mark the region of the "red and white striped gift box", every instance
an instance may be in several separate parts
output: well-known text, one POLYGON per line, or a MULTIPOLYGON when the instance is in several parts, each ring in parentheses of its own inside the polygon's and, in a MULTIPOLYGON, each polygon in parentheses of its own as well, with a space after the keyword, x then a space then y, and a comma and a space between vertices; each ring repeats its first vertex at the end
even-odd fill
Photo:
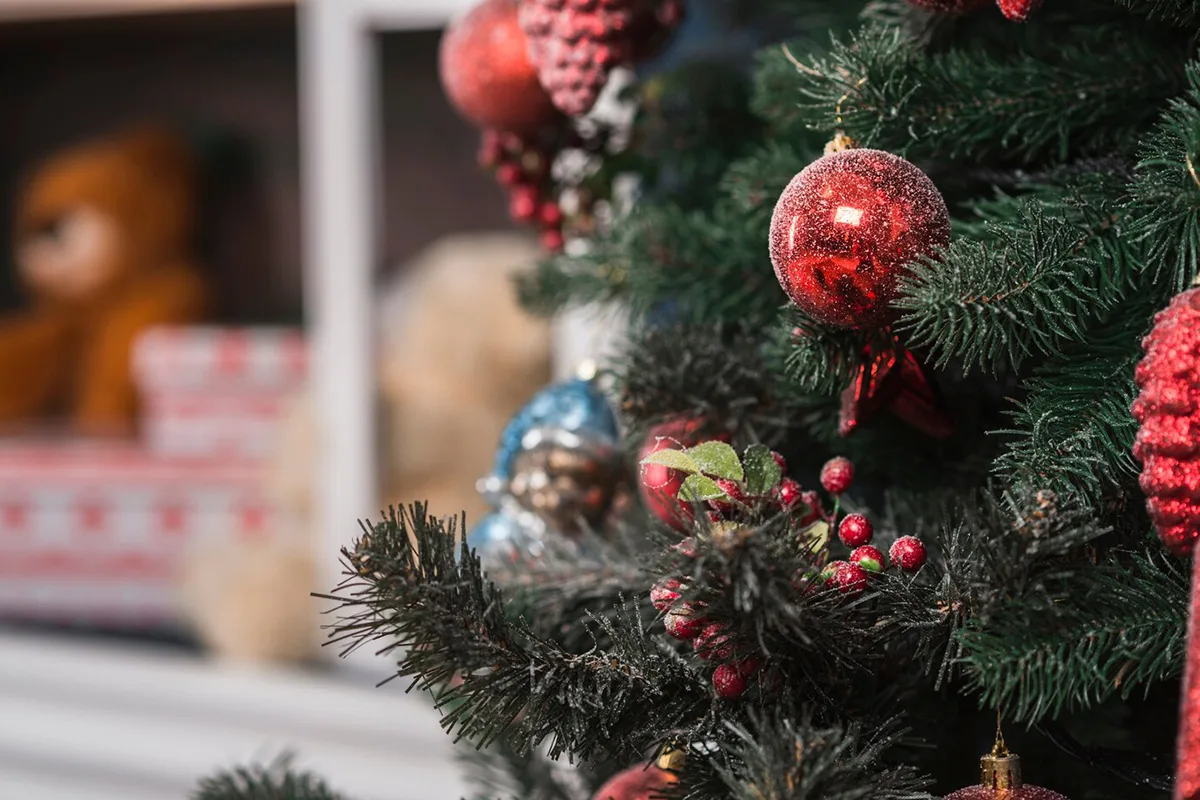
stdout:
POLYGON ((142 390, 148 393, 159 391, 236 389, 288 391, 299 387, 307 377, 308 351, 302 332, 297 329, 278 327, 257 327, 235 328, 198 326, 159 328, 144 333, 135 344, 132 362, 135 379, 142 390))
POLYGON ((154 392, 143 397, 141 433, 144 444, 149 451, 163 455, 197 457, 216 456, 261 459, 274 454, 278 443, 281 421, 287 407, 288 397, 281 392, 254 392, 154 392))
POLYGON ((263 493, 263 469, 252 462, 224 459, 175 459, 154 455, 132 445, 82 443, 32 444, 0 443, 0 617, 66 620, 99 624, 139 625, 178 622, 182 617, 178 594, 179 577, 187 550, 199 544, 273 534, 277 514, 263 493))

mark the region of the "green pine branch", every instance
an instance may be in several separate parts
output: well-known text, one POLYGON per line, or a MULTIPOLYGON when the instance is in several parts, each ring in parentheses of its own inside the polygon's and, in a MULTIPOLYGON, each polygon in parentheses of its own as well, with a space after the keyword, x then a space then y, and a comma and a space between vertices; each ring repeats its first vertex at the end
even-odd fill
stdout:
POLYGON ((1182 27, 1194 27, 1200 24, 1200 7, 1192 0, 1115 0, 1116 4, 1127 9, 1131 12, 1150 20, 1158 20, 1182 27))
POLYGON ((189 795, 191 800, 347 800, 344 796, 333 792, 320 778, 308 773, 291 769, 291 756, 284 755, 268 766, 236 767, 202 779, 195 790, 189 795))
POLYGON ((1177 292, 1186 287, 1197 274, 1200 255, 1200 184, 1196 164, 1200 156, 1200 63, 1193 61, 1187 65, 1187 92, 1171 101, 1163 118, 1144 139, 1135 179, 1130 187, 1127 208, 1129 219, 1124 232, 1131 238, 1145 243, 1147 250, 1145 265, 1152 278, 1167 285, 1177 292))
POLYGON ((978 693, 981 703, 999 708, 1008 719, 1033 722, 1072 709, 1091 707, 1113 696, 1127 697, 1180 673, 1187 626, 1188 581, 1183 569, 1164 556, 1142 554, 1077 573, 1069 583, 1069 600, 1049 615, 1039 606, 1030 608, 1018 600, 960 632, 969 689, 978 693))

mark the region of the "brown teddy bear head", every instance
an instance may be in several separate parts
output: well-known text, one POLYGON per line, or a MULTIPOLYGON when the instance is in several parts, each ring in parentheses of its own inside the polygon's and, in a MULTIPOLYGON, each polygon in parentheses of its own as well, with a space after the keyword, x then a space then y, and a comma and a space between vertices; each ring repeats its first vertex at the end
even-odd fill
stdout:
POLYGON ((24 284, 43 301, 76 305, 100 303, 136 277, 184 257, 191 234, 196 174, 185 145, 164 129, 148 126, 61 152, 41 165, 30 177, 17 211, 15 238, 18 268, 24 284))

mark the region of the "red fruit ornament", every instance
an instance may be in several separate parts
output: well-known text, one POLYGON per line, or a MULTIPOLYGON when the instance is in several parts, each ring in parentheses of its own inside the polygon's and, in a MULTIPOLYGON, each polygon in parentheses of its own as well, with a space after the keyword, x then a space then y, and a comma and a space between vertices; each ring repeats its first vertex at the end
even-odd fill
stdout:
POLYGON ((681 590, 684 588, 680 581, 674 578, 666 578, 658 582, 651 588, 650 597, 653 606, 660 612, 667 612, 681 595, 681 590))
POLYGON ((925 545, 917 538, 913 536, 904 536, 897 539, 892 545, 889 551, 889 557, 893 565, 905 571, 914 572, 918 570, 924 565, 927 555, 925 545))
POLYGON ((1200 429, 1200 288, 1192 288, 1176 296, 1167 308, 1156 316, 1154 327, 1143 343, 1146 353, 1134 375, 1141 391, 1133 406, 1133 415, 1140 425, 1134 444, 1134 456, 1144 464, 1139 483, 1147 497, 1147 508, 1163 544, 1173 555, 1193 557, 1191 600, 1178 736, 1175 800, 1193 800, 1200 797, 1200 622, 1200 558, 1195 557, 1195 546, 1200 533, 1200 438, 1195 432, 1200 429))
POLYGON ((868 329, 886 324, 892 317, 891 305, 899 280, 913 260, 950 242, 950 221, 945 202, 931 180, 909 161, 884 151, 861 148, 832 153, 816 160, 793 178, 776 203, 770 227, 770 256, 779 282, 791 299, 814 319, 832 326, 868 329))
POLYGON ((1004 16, 1011 21, 1023 22, 1041 5, 1041 0, 997 0, 997 4, 1004 16))
POLYGON ((855 475, 855 470, 853 464, 848 458, 838 456, 827 461, 820 472, 820 481, 824 489, 831 494, 839 495, 845 492, 852 485, 855 475))
POLYGON ((793 507, 803 499, 803 490, 799 483, 793 479, 789 478, 785 478, 780 481, 775 490, 778 501, 783 508, 788 509, 793 507))
POLYGON ((873 536, 873 526, 868 518, 860 514, 850 514, 845 517, 839 525, 838 534, 839 538, 847 547, 856 548, 868 544, 873 536))
POLYGON ((729 660, 733 654, 733 641, 728 632, 728 624, 715 622, 705 626, 692 642, 696 653, 703 660, 723 662, 729 660))
POLYGON ((855 595, 862 593, 867 587, 868 579, 868 572, 858 564, 842 561, 836 561, 829 565, 826 571, 829 583, 835 586, 843 593, 855 595))
POLYGON ((529 43, 518 23, 518 6, 516 0, 486 0, 449 26, 441 40, 439 54, 440 77, 446 95, 460 113, 480 127, 507 131, 534 132, 558 116, 553 103, 539 82, 538 75, 529 55, 529 43))
POLYGON ((741 696, 746 691, 747 685, 746 677, 739 665, 729 664, 719 664, 712 674, 712 684, 718 696, 728 699, 734 699, 741 696))
POLYGON ((664 622, 667 633, 674 638, 684 641, 689 641, 697 637, 707 624, 707 620, 703 618, 695 608, 688 603, 684 603, 666 614, 664 622))
POLYGON ((647 800, 661 795, 664 790, 677 782, 676 776, 665 767, 664 759, 660 759, 659 764, 648 767, 640 764, 627 768, 610 779, 593 795, 592 800, 647 800))
MULTIPOLYGON (((691 505, 680 501, 678 494, 687 475, 679 471, 655 464, 641 465, 640 472, 639 493, 645 506, 657 519, 679 531, 685 530, 693 519, 691 505)), ((638 460, 642 461, 652 453, 665 449, 680 449, 698 444, 705 438, 703 434, 708 424, 705 420, 676 420, 652 427, 639 451, 638 460)), ((708 438, 725 439, 721 436, 708 438)))
POLYGON ((633 56, 633 25, 638 3, 634 0, 522 0, 519 17, 520 25, 529 39, 529 53, 541 83, 558 109, 572 117, 580 116, 592 108, 604 87, 613 68, 630 63, 633 56))
POLYGON ((859 547, 852 552, 850 558, 851 563, 857 564, 869 572, 882 572, 884 568, 884 557, 882 552, 873 546, 867 545, 859 547))

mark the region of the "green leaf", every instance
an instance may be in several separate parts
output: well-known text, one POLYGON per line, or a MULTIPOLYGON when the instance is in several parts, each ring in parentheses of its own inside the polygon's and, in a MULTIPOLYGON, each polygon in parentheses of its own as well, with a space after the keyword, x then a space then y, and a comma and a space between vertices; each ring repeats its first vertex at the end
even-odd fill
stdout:
POLYGON ((687 477, 681 487, 679 494, 680 498, 689 502, 700 502, 715 499, 727 499, 727 495, 717 484, 714 480, 703 475, 693 474, 687 477))
POLYGON ((814 523, 802 532, 801 537, 811 551, 817 553, 824 550, 830 540, 830 533, 831 529, 829 523, 822 520, 814 523))
POLYGON ((699 471, 716 478, 739 481, 743 480, 744 475, 741 463, 735 450, 727 443, 716 441, 709 441, 684 451, 700 467, 699 471))
POLYGON ((743 457, 747 493, 752 496, 759 496, 765 494, 779 483, 782 478, 782 470, 775 460, 769 448, 761 444, 754 444, 747 448, 743 457))
POLYGON ((685 451, 670 449, 663 449, 650 454, 641 461, 641 465, 659 465, 683 471, 693 475, 702 471, 701 466, 685 451))

